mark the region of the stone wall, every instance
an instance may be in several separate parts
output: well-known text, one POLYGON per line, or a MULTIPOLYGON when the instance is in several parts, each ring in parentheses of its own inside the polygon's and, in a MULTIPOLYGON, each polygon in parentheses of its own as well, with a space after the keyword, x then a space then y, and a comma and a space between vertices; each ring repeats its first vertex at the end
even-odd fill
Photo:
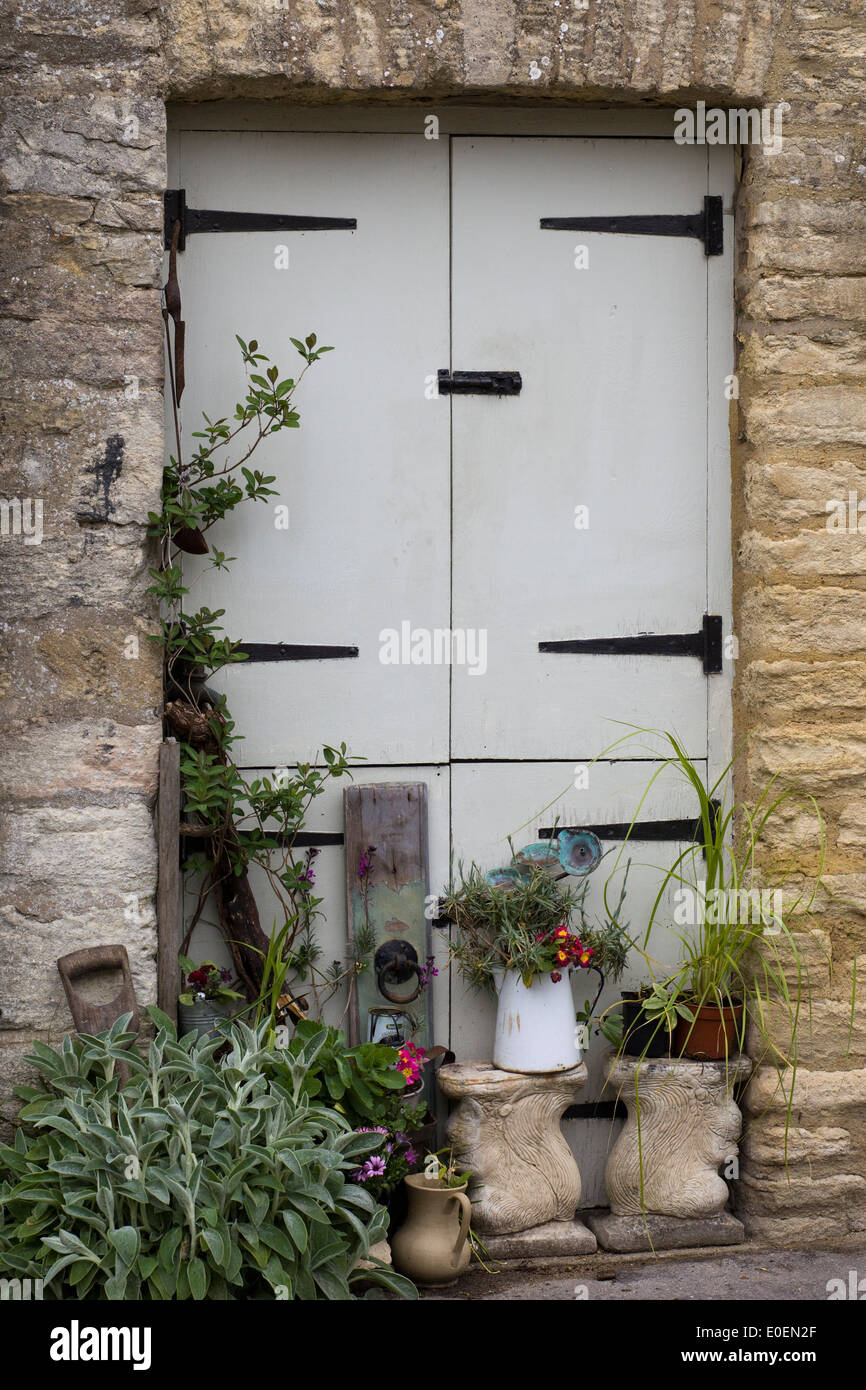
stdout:
MULTIPOLYGON (((744 793, 778 769, 816 794, 826 820, 829 894, 819 906, 834 969, 818 953, 811 1033, 803 1033, 786 1182, 779 1110, 763 1072, 753 1084, 746 1166, 738 1197, 753 1231, 774 1236, 834 1235, 866 1225, 866 1028, 861 1004, 848 1047, 846 1005, 856 961, 866 975, 866 733, 866 558, 857 534, 826 530, 826 501, 866 492, 866 26, 859 0, 589 0, 585 10, 568 0, 375 0, 175 0, 160 7, 140 0, 0 0, 5 95, 0 150, 1 239, 11 269, 2 292, 2 496, 43 501, 44 538, 1 536, 6 597, 2 633, 2 882, 0 890, 0 1043, 6 1086, 33 1038, 56 1036, 70 1025, 53 962, 62 952, 99 941, 126 940, 141 997, 153 997, 155 856, 152 823, 159 733, 159 666, 148 643, 146 512, 156 504, 162 459, 161 224, 166 100, 282 97, 296 101, 462 99, 501 101, 761 105, 788 101, 781 154, 746 149, 739 206, 739 400, 732 403, 738 667, 737 734, 754 733, 744 793)), ((795 816, 776 849, 815 867, 814 837, 795 816)))
POLYGON ((154 997, 156 847, 152 822, 160 732, 160 661, 145 633, 154 629, 144 592, 149 581, 145 518, 158 497, 162 464, 161 199, 165 181, 163 72, 157 16, 146 6, 30 0, 19 8, 3 6, 4 109, 0 150, 4 276, 0 325, 2 457, 0 497, 42 501, 42 541, 11 534, 1 537, 3 586, 0 935, 0 1070, 5 1093, 32 1039, 61 1035, 71 1024, 54 962, 59 955, 86 945, 125 940, 141 997, 154 997))

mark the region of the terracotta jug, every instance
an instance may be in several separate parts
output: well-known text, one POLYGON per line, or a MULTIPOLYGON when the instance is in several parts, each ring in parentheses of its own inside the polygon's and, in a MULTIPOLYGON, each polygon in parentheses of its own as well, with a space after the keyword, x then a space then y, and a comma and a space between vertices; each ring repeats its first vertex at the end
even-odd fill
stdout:
POLYGON ((429 1179, 422 1173, 408 1176, 404 1180, 408 1197, 408 1216, 391 1241, 393 1262, 397 1269, 422 1286, 441 1287, 454 1283, 470 1262, 471 1252, 468 1237, 471 1214, 471 1204, 466 1194, 466 1182, 458 1187, 449 1187, 440 1179, 429 1179))

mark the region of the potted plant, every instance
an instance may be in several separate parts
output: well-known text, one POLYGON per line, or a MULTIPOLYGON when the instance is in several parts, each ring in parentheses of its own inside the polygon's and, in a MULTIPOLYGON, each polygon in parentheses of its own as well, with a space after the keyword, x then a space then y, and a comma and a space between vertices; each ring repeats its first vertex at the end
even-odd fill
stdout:
POLYGON ((641 951, 644 955, 671 888, 674 901, 673 928, 681 944, 681 965, 663 984, 650 990, 654 1016, 666 1026, 675 1020, 672 1053, 701 1060, 718 1060, 744 1050, 748 1021, 768 1054, 784 1069, 793 1051, 795 1033, 808 973, 790 922, 793 914, 807 914, 817 883, 808 902, 800 898, 784 907, 781 883, 759 886, 758 857, 768 823, 788 801, 816 815, 819 849, 823 860, 823 828, 816 802, 771 779, 753 807, 727 800, 734 759, 710 787, 675 736, 666 732, 667 755, 653 777, 670 768, 690 783, 699 807, 695 838, 664 873, 648 921, 641 951), (773 1003, 776 1035, 771 1036, 767 1021, 769 1004, 773 1003), (787 977, 793 960, 798 983, 790 989, 787 977), (788 1036, 779 1041, 779 1023, 788 1036))
POLYGON ((680 999, 680 985, 678 979, 671 982, 653 982, 634 991, 623 991, 622 996, 622 1021, 621 1050, 629 1056, 654 1057, 670 1055, 675 1031, 682 1021, 691 1023, 694 1014, 680 999))
POLYGON ((216 1029, 218 1022, 231 1016, 234 1003, 244 997, 233 986, 232 973, 227 969, 218 967, 213 961, 204 961, 198 967, 186 956, 179 956, 179 963, 184 974, 183 988, 178 998, 178 1011, 181 1036, 191 1033, 201 1036, 213 1033, 216 1029))
MULTIPOLYGON (((495 989, 498 999, 493 1061, 496 1066, 508 1071, 539 1073, 571 1069, 581 1061, 581 1049, 569 976, 572 969, 592 965, 595 951, 568 928, 578 895, 552 875, 547 865, 532 858, 533 845, 514 858, 511 868, 494 870, 484 876, 474 863, 466 874, 459 866, 459 883, 452 884, 440 900, 440 914, 458 927, 452 954, 465 978, 476 988, 495 989)), ((566 873, 588 872, 598 862, 599 854, 588 857, 586 868, 566 867, 566 873)), ((574 837, 558 851, 574 864, 574 837)), ((557 856, 556 841, 540 847, 549 859, 557 856)))
POLYGON ((466 1190, 471 1173, 458 1169, 451 1152, 444 1163, 439 1154, 429 1153, 425 1161, 423 1171, 406 1176, 403 1180, 408 1199, 408 1214, 391 1241, 395 1268, 421 1286, 442 1287, 453 1284, 469 1264, 472 1252, 470 1240, 471 1204, 466 1190))

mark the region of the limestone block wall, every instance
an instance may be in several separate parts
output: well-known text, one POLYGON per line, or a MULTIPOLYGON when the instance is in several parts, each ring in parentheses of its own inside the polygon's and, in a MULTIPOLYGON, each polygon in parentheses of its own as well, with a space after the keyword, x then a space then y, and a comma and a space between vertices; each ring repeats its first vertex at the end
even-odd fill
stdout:
POLYGON ((126 941, 141 997, 152 998, 155 979, 155 845, 152 820, 160 730, 160 664, 149 642, 147 514, 158 496, 162 462, 161 199, 165 176, 161 40, 156 14, 150 6, 29 0, 2 8, 3 115, 0 136, 0 243, 5 264, 0 303, 0 496, 42 508, 41 542, 12 532, 2 536, 0 843, 0 1072, 5 1096, 32 1039, 60 1036, 71 1024, 54 962, 64 952, 100 942, 126 941))
MULTIPOLYGON (((0 0, 4 91, 0 135, 0 235, 8 270, 0 288, 0 497, 42 509, 42 537, 3 533, 0 707, 0 1077, 7 1090, 32 1039, 58 1036, 70 1025, 53 960, 80 945, 120 939, 128 944, 140 997, 153 998, 155 847, 152 824, 160 727, 158 664, 149 643, 147 511, 156 505, 162 464, 161 230, 166 100, 268 98, 298 101, 463 101, 753 106, 787 102, 782 151, 744 150, 738 217, 738 397, 731 405, 738 668, 735 731, 753 736, 744 794, 778 769, 816 795, 826 821, 828 888, 819 911, 834 968, 816 965, 812 1032, 802 1039, 787 1181, 778 1111, 762 1072, 754 1080, 739 1202, 753 1231, 778 1237, 837 1233, 866 1226, 866 1048, 861 1005, 849 1048, 842 1019, 856 962, 866 977, 866 548, 857 531, 827 531, 827 501, 866 493, 866 20, 859 0, 536 0, 66 0, 0 0)), ((817 862, 814 836, 794 817, 773 849, 808 870, 817 862)))

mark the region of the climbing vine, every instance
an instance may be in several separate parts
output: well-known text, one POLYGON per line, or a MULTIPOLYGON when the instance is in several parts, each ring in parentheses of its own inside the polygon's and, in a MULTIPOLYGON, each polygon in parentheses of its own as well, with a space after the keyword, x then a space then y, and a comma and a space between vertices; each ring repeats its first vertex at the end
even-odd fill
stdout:
POLYGON ((265 502, 279 495, 275 478, 251 466, 252 457, 263 442, 279 432, 300 426, 293 399, 304 375, 331 347, 318 347, 315 333, 303 340, 290 339, 305 365, 298 378, 284 377, 255 341, 237 338, 246 379, 246 392, 230 417, 203 418, 203 427, 191 436, 197 442, 185 459, 182 446, 176 374, 171 379, 176 448, 164 473, 160 512, 149 514, 149 533, 159 546, 159 565, 149 571, 153 580, 149 592, 160 605, 159 631, 151 638, 161 646, 164 655, 167 726, 178 739, 184 801, 181 834, 191 846, 184 868, 198 876, 199 892, 181 950, 186 953, 193 930, 213 904, 239 980, 250 1004, 272 987, 275 968, 285 981, 287 1008, 297 1016, 304 1012, 294 993, 299 982, 312 992, 319 1010, 361 963, 346 968, 337 960, 322 970, 313 925, 321 900, 315 894, 314 854, 296 854, 295 843, 313 801, 321 795, 328 781, 351 773, 345 743, 321 748, 321 760, 247 782, 231 754, 238 737, 224 696, 206 684, 221 670, 247 657, 220 624, 226 610, 184 607, 191 588, 182 560, 183 554, 198 556, 204 569, 227 571, 234 558, 207 541, 209 531, 243 503, 265 502), (263 869, 283 916, 269 937, 262 931, 248 872, 253 863, 263 869))

